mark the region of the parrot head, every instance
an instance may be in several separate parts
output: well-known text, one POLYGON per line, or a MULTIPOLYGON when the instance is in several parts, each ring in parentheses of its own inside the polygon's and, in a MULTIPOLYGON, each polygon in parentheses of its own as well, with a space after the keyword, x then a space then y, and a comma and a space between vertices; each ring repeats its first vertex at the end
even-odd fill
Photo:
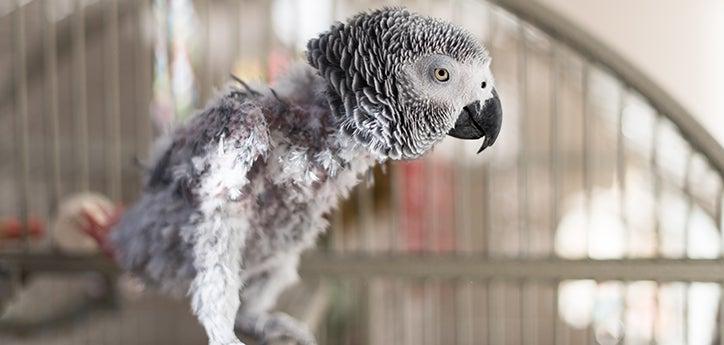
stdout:
POLYGON ((436 19, 420 16, 401 8, 386 8, 356 15, 344 23, 337 23, 318 37, 310 40, 307 46, 307 60, 327 82, 327 95, 331 108, 340 118, 342 130, 381 155, 394 159, 413 159, 419 157, 447 135, 463 139, 485 139, 478 153, 494 143, 501 128, 502 110, 490 68, 491 59, 483 46, 470 34, 457 26, 436 19))

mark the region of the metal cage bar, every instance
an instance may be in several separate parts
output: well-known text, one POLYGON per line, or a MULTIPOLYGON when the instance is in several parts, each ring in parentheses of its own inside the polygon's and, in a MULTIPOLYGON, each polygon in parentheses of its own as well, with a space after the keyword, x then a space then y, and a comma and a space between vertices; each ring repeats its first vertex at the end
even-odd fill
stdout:
POLYGON ((16 1, 16 9, 13 15, 14 43, 14 60, 15 104, 15 131, 16 159, 15 174, 16 202, 18 215, 23 227, 21 234, 23 241, 23 251, 27 253, 30 248, 30 243, 28 222, 29 218, 29 197, 30 193, 28 177, 30 171, 29 162, 29 134, 27 73, 26 58, 26 25, 25 10, 20 2, 16 1))
POLYGON ((116 200, 121 199, 122 181, 122 169, 121 165, 122 149, 122 145, 120 113, 120 96, 119 45, 118 0, 109 0, 107 7, 106 49, 107 53, 106 57, 109 63, 106 72, 106 95, 107 99, 106 120, 106 128, 107 140, 111 142, 106 145, 107 149, 105 153, 107 159, 106 166, 107 177, 106 175, 107 192, 111 199, 116 200))
MULTIPOLYGON (((48 210, 48 214, 53 214, 57 209, 58 203, 62 195, 61 183, 61 171, 60 132, 58 84, 57 40, 56 25, 52 18, 55 16, 52 0, 45 0, 43 3, 46 32, 44 38, 45 76, 47 97, 45 111, 47 115, 48 130, 47 135, 51 144, 46 149, 46 160, 50 165, 52 169, 46 169, 47 173, 46 178, 50 186, 47 190, 47 196, 49 205, 48 210)), ((52 245, 53 236, 50 236, 52 245)), ((55 229, 50 229, 50 231, 55 231, 55 229)))
POLYGON ((89 190, 90 186, 90 170, 88 117, 87 108, 88 98, 87 93, 86 54, 85 5, 83 1, 79 0, 74 1, 73 29, 72 33, 73 39, 74 62, 75 74, 79 82, 73 83, 75 96, 73 104, 74 108, 76 134, 77 138, 78 156, 78 181, 76 182, 79 190, 89 190))

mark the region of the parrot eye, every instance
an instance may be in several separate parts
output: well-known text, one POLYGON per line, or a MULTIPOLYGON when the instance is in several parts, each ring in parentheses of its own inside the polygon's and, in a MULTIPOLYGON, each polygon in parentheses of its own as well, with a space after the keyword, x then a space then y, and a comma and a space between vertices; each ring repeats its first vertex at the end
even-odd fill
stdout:
POLYGON ((488 86, 487 85, 486 81, 483 81, 481 84, 481 88, 484 89, 488 86))
POLYGON ((444 68, 436 68, 434 71, 434 75, 435 79, 439 81, 444 82, 448 81, 450 77, 449 74, 448 70, 444 68))

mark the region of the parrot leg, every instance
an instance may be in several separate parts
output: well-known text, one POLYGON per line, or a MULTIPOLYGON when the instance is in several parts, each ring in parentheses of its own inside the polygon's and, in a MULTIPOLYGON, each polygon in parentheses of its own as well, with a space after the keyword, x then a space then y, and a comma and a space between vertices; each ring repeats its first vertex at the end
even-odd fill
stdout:
POLYGON ((242 293, 244 303, 237 316, 236 323, 236 330, 240 333, 253 337, 259 340, 261 344, 268 344, 277 341, 290 341, 299 345, 316 345, 315 337, 306 326, 290 316, 281 312, 270 313, 269 311, 274 305, 279 295, 286 288, 298 280, 297 269, 298 255, 293 255, 278 265, 266 271, 251 277, 247 281, 242 293))
POLYGON ((212 217, 199 225, 196 233, 201 234, 194 243, 194 264, 197 273, 192 281, 189 292, 192 309, 207 333, 210 345, 243 345, 234 332, 234 320, 240 305, 240 299, 239 292, 242 286, 241 271, 241 253, 246 233, 248 228, 244 226, 231 226, 219 218, 212 217))

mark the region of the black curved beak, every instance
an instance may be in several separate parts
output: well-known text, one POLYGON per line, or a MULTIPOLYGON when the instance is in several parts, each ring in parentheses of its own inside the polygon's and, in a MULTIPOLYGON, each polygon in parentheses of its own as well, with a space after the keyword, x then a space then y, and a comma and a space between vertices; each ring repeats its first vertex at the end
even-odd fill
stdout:
POLYGON ((502 107, 496 90, 492 90, 493 97, 487 100, 481 105, 480 101, 474 102, 464 107, 463 111, 459 116, 453 128, 447 134, 460 139, 478 139, 484 136, 485 139, 478 153, 482 152, 486 148, 493 145, 496 140, 501 128, 502 120, 502 107))

